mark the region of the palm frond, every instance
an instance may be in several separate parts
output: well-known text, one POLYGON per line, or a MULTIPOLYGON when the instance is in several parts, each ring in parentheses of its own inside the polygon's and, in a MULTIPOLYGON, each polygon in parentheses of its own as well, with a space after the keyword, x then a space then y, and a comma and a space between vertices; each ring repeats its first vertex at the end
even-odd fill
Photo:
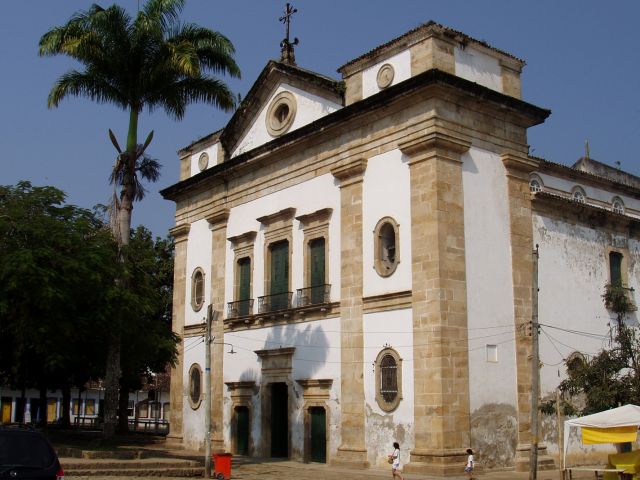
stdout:
POLYGON ((154 29, 159 28, 164 32, 171 28, 174 23, 177 22, 185 4, 185 0, 148 0, 144 5, 142 11, 139 13, 138 18, 142 27, 154 29))
POLYGON ((124 109, 127 109, 127 103, 118 90, 114 88, 104 79, 90 73, 84 73, 73 70, 61 76, 54 85, 48 96, 48 108, 57 107, 62 99, 70 95, 75 96, 84 96, 99 103, 113 103, 124 109))
POLYGON ((157 160, 143 155, 137 165, 136 170, 140 175, 144 179, 150 182, 155 182, 159 179, 160 175, 161 165, 157 160))
POLYGON ((235 53, 235 49, 229 39, 220 33, 191 23, 187 23, 175 27, 167 41, 170 45, 174 43, 178 44, 186 42, 192 44, 197 52, 198 58, 203 68, 217 74, 227 74, 236 78, 240 78, 240 70, 233 57, 235 53))

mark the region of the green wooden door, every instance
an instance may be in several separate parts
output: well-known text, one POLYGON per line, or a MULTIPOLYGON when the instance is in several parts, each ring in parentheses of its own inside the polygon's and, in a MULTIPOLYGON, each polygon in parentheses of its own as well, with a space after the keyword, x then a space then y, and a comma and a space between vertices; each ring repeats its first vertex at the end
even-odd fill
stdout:
POLYGON ((249 439, 249 411, 247 407, 240 406, 236 410, 236 417, 237 421, 236 430, 236 453, 239 455, 248 455, 249 439))
POLYGON ((286 383, 275 383, 271 385, 271 415, 270 419, 271 435, 271 457, 282 458, 288 457, 288 443, 289 433, 288 410, 288 388, 286 383))
POLYGON ((326 413, 324 408, 320 407, 313 407, 310 409, 311 427, 311 461, 314 462, 326 463, 326 413))
POLYGON ((323 238, 313 239, 309 244, 310 256, 310 275, 311 297, 311 304, 323 303, 325 301, 324 296, 325 274, 325 239, 323 238))
POLYGON ((238 300, 240 302, 238 305, 238 314, 241 316, 249 314, 249 301, 251 297, 250 285, 251 279, 250 275, 251 271, 251 259, 248 257, 239 259, 238 264, 239 283, 238 300))
POLYGON ((270 293, 271 297, 271 310, 278 310, 287 308, 287 303, 289 286, 288 282, 289 278, 289 245, 287 240, 273 244, 270 248, 271 252, 271 289, 270 293))

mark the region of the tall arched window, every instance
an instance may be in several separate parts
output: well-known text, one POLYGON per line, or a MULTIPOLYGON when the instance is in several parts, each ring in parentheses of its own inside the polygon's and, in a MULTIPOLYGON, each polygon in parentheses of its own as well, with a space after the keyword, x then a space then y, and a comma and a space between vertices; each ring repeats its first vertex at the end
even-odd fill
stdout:
POLYGON ((385 347, 378 355, 375 366, 376 380, 376 401, 382 410, 389 412, 395 410, 399 404, 402 398, 402 367, 402 360, 397 352, 390 347, 385 347))

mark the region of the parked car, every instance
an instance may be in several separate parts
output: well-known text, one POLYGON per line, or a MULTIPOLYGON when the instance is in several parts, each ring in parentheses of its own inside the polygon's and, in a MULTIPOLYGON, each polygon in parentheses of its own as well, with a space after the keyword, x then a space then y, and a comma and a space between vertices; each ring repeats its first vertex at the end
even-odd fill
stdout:
POLYGON ((14 426, 0 426, 0 479, 23 480, 35 479, 42 480, 64 480, 64 472, 59 462, 57 455, 44 435, 36 430, 24 427, 14 426))

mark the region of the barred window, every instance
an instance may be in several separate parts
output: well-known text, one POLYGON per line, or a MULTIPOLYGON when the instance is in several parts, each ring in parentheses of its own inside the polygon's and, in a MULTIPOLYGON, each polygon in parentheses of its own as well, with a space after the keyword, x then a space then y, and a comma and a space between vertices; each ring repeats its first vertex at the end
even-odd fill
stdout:
POLYGON ((387 346, 379 353, 375 363, 376 383, 376 400, 381 409, 388 412, 395 410, 402 399, 402 394, 401 385, 402 375, 401 366, 402 360, 396 351, 387 346))
POLYGON ((380 392, 386 403, 392 403, 398 395, 397 364, 393 356, 389 354, 385 354, 380 364, 380 381, 381 383, 380 392))

